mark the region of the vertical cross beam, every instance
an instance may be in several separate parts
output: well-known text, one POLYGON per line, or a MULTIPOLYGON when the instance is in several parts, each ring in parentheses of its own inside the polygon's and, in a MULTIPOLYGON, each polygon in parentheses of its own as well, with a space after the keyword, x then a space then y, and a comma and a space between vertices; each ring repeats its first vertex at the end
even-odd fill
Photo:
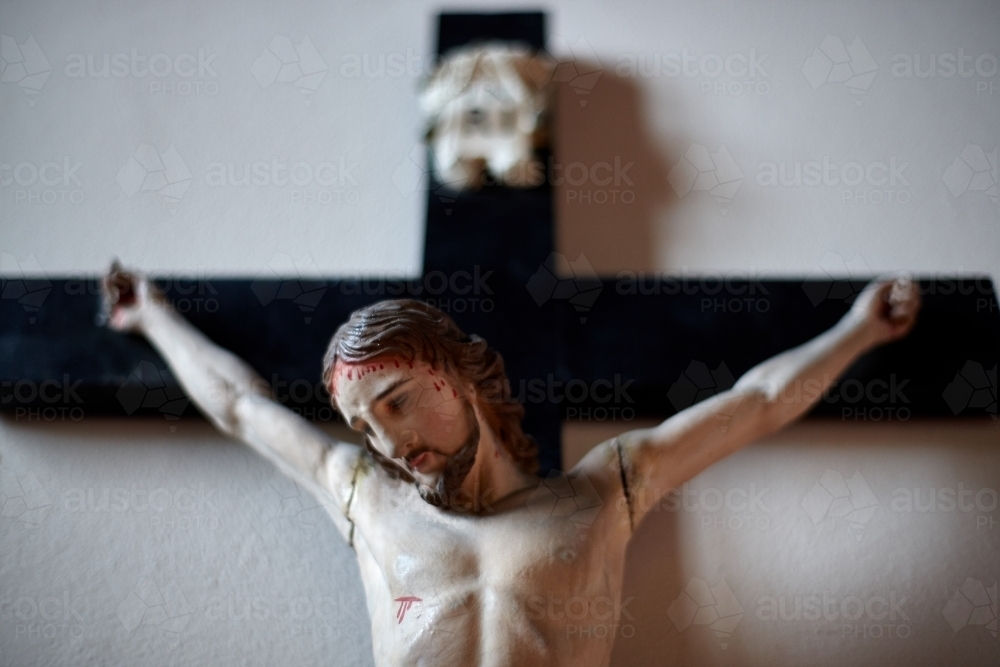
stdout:
MULTIPOLYGON (((435 305, 451 315, 465 332, 480 334, 504 356, 507 374, 515 390, 533 380, 544 380, 556 370, 558 347, 557 311, 553 305, 539 308, 524 286, 553 251, 554 222, 552 186, 547 181, 538 187, 524 190, 489 184, 477 191, 452 192, 435 179, 429 167, 424 263, 425 281, 432 276, 457 277, 456 287, 462 290, 466 275, 481 276, 490 294, 442 296, 435 305), (489 312, 476 307, 475 296, 488 297, 489 312)), ((448 13, 439 15, 437 53, 439 58, 455 47, 494 40, 522 43, 539 50, 545 49, 545 15, 537 13, 468 14, 448 13)), ((541 469, 560 468, 560 405, 550 401, 527 403, 523 429, 539 441, 541 469)))

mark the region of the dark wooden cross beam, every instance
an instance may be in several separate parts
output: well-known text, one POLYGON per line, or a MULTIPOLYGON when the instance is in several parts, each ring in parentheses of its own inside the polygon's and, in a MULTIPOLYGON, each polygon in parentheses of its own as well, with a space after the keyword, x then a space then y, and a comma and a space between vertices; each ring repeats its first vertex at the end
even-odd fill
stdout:
MULTIPOLYGON (((320 362, 331 334, 355 308, 386 298, 410 297, 428 301, 449 313, 466 332, 479 334, 504 356, 514 395, 526 405, 525 430, 540 440, 542 472, 560 466, 560 424, 563 419, 592 420, 664 418, 726 387, 757 362, 818 335, 841 317, 866 281, 719 280, 624 274, 614 277, 560 276, 553 251, 553 190, 549 183, 526 191, 489 186, 477 192, 454 194, 429 181, 423 276, 409 280, 261 278, 157 281, 178 309, 213 340, 245 359, 271 382, 280 401, 313 420, 336 420, 320 383, 320 362)), ((79 419, 86 415, 159 415, 168 419, 197 414, 164 363, 141 337, 117 335, 95 322, 99 306, 98 277, 29 279, 5 275, 0 290, 0 373, 2 407, 12 419, 27 422, 79 419)), ((943 416, 996 417, 996 377, 1000 320, 993 286, 986 276, 956 276, 920 280, 925 307, 911 336, 860 359, 812 413, 852 421, 879 421, 943 416)), ((540 13, 511 14, 441 14, 437 54, 462 44, 490 39, 516 40, 544 49, 544 16, 540 13)))

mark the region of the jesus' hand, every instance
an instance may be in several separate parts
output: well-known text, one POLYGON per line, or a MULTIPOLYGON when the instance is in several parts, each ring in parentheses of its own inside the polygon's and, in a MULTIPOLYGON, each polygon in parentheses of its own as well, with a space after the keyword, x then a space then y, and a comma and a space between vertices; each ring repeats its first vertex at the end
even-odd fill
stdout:
POLYGON ((921 298, 917 286, 909 277, 901 276, 894 279, 874 280, 858 295, 847 317, 856 320, 867 332, 873 345, 879 345, 897 340, 908 334, 915 324, 921 305, 921 298))
POLYGON ((151 303, 164 301, 162 295, 146 277, 135 271, 124 269, 116 259, 112 264, 107 275, 101 279, 102 307, 102 316, 107 326, 116 331, 131 332, 139 329, 142 314, 151 303))

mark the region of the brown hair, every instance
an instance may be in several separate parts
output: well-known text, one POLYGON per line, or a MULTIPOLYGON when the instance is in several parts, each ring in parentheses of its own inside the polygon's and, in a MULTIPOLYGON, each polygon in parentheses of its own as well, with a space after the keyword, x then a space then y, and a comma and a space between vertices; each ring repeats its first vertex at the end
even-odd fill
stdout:
POLYGON ((378 302, 353 312, 348 320, 334 334, 323 360, 323 382, 333 395, 332 380, 337 359, 352 363, 363 362, 384 354, 396 354, 411 362, 419 360, 429 364, 435 369, 450 372, 475 388, 477 404, 486 421, 520 469, 532 475, 538 468, 538 449, 536 441, 521 430, 524 407, 512 398, 501 355, 489 347, 484 339, 476 335, 465 335, 447 314, 423 302, 409 299, 397 299, 378 302))

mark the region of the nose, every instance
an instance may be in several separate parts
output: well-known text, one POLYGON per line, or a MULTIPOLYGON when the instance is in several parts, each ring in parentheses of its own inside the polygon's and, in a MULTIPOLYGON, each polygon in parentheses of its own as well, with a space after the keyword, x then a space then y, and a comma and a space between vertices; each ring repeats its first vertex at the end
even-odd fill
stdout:
POLYGON ((394 458, 404 458, 412 451, 419 441, 416 432, 410 428, 399 433, 398 436, 392 439, 393 444, 392 446, 394 458))

